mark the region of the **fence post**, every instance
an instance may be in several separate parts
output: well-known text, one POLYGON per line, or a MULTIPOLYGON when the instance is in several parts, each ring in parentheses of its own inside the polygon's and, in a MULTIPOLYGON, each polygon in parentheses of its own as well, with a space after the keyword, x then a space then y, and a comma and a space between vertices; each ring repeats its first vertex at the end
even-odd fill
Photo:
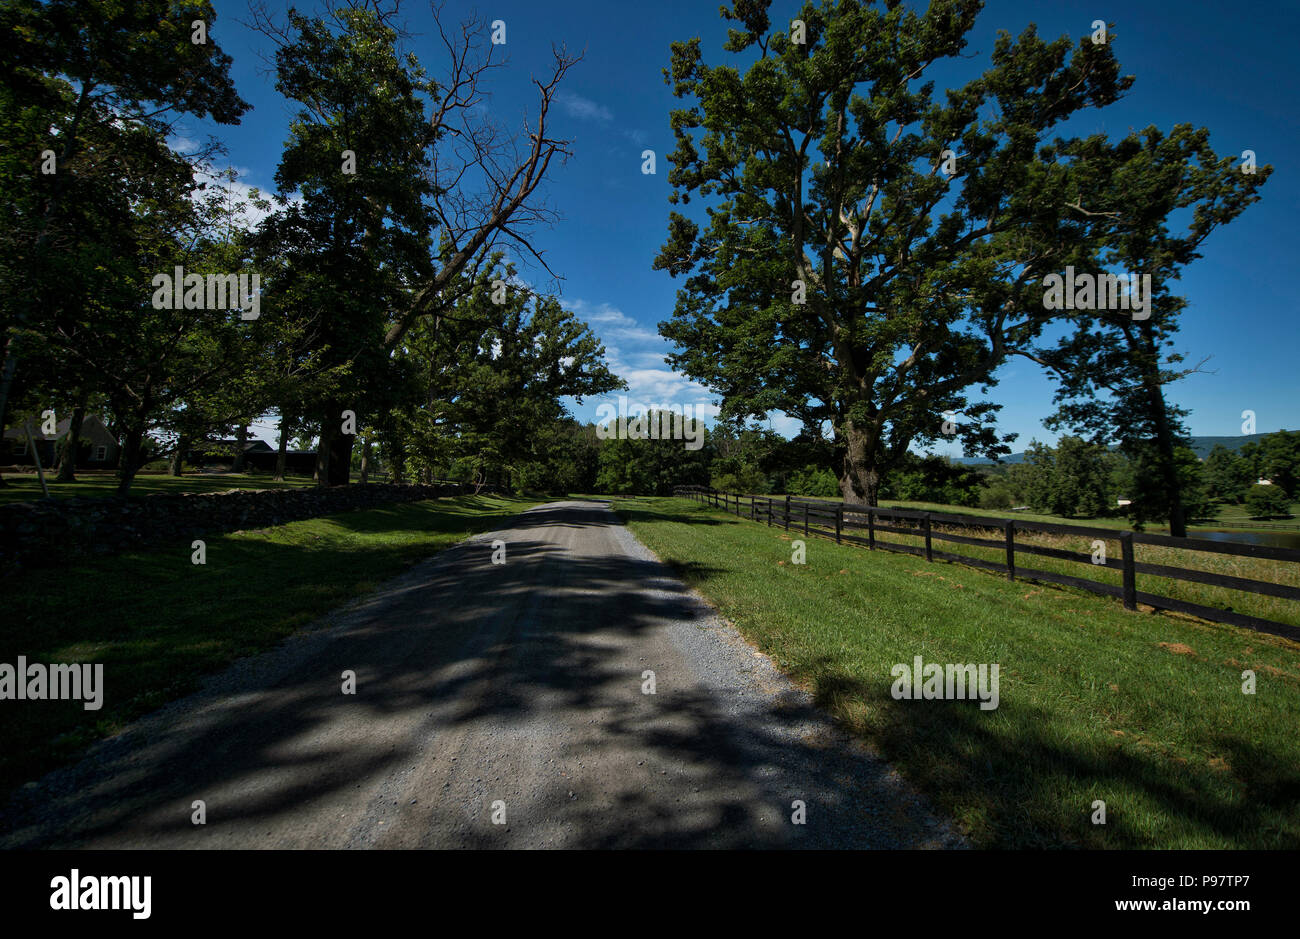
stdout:
POLYGON ((1005 525, 1006 560, 1008 579, 1014 582, 1015 578, 1014 533, 1015 520, 1006 520, 1005 525))
POLYGON ((807 538, 809 531, 809 503, 805 502, 803 504, 804 509, 803 516, 804 514, 803 523, 804 533, 807 538))
POLYGON ((1123 604, 1126 609, 1137 610, 1135 570, 1133 540, 1133 533, 1129 531, 1120 533, 1123 567, 1123 604))
POLYGON ((926 511, 924 520, 925 522, 925 554, 927 562, 933 561, 932 554, 931 527, 931 514, 926 511))
POLYGON ((869 507, 867 511, 868 531, 868 545, 869 549, 874 549, 875 540, 874 525, 874 509, 869 507))
POLYGON ((841 505, 836 508, 835 519, 836 525, 835 529, 836 541, 837 545, 841 543, 841 535, 843 516, 843 506, 841 505))
POLYGON ((790 525, 790 496, 788 493, 785 498, 784 521, 785 530, 789 531, 790 525))

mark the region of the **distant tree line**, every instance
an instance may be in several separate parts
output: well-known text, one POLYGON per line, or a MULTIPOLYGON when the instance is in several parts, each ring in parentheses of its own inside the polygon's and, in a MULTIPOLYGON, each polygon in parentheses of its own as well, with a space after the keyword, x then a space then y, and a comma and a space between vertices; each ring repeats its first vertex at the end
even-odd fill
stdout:
MULTIPOLYGON (((944 457, 907 454, 882 482, 882 500, 1001 510, 1020 508, 1067 518, 1125 517, 1137 527, 1169 521, 1163 481, 1150 481, 1145 464, 1121 451, 1067 435, 1054 446, 1033 442, 1020 463, 963 466, 944 457)), ((594 424, 583 429, 587 450, 583 485, 571 490, 618 494, 668 495, 676 485, 702 485, 743 494, 784 494, 828 498, 840 497, 830 442, 797 437, 788 441, 768 429, 739 430, 722 423, 706 433, 704 446, 698 451, 685 451, 680 440, 599 440, 594 424)), ((1243 505, 1251 516, 1286 516, 1300 495, 1300 433, 1283 430, 1242 446, 1237 452, 1218 444, 1203 462, 1189 447, 1176 450, 1177 482, 1188 519, 1212 518, 1223 505, 1243 505)))

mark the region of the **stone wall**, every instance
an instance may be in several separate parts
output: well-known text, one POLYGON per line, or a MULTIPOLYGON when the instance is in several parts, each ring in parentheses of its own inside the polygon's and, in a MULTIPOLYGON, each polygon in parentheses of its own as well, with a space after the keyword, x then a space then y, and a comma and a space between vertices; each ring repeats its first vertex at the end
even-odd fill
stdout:
POLYGON ((0 570, 11 573, 15 568, 54 565, 71 558, 116 553, 129 549, 186 542, 206 534, 263 528, 293 521, 382 505, 456 495, 469 488, 451 484, 427 485, 357 484, 333 488, 296 488, 192 494, 159 493, 133 498, 74 498, 19 502, 0 506, 0 570))

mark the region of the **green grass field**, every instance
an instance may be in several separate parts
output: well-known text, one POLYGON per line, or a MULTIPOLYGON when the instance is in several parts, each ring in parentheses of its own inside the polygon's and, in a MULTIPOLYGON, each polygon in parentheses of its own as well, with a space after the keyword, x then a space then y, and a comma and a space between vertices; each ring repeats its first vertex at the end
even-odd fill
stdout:
POLYGON ((240 658, 266 649, 323 613, 368 592, 415 561, 480 531, 489 530, 535 502, 511 498, 467 496, 394 505, 295 522, 268 529, 208 537, 206 566, 192 565, 188 543, 170 551, 134 552, 57 569, 25 571, 0 582, 6 610, 0 624, 0 662, 15 663, 18 654, 40 663, 102 662, 107 690, 101 711, 85 711, 80 701, 5 702, 6 716, 0 727, 0 794, 77 756, 89 743, 118 731, 129 721, 196 688, 200 678, 240 658))
MULTIPOLYGON (((1132 527, 1129 519, 1116 517, 1077 518, 1002 509, 986 509, 937 503, 879 500, 880 507, 989 517, 1128 530, 1132 527)), ((1292 505, 1293 518, 1274 521, 1252 519, 1244 505, 1216 505, 1216 516, 1210 520, 1201 520, 1189 527, 1213 529, 1218 523, 1230 523, 1234 527, 1249 525, 1244 530, 1268 531, 1272 530, 1295 531, 1300 524, 1300 501, 1292 505)), ((1148 525, 1145 530, 1154 533, 1168 533, 1168 526, 1148 525)), ((820 501, 841 502, 842 498, 806 497, 795 498, 816 498, 820 501)), ((777 500, 785 499, 784 495, 764 496, 777 500)))
MULTIPOLYGON (((158 493, 196 493, 219 492, 235 489, 263 489, 309 487, 315 484, 310 477, 289 477, 277 483, 270 474, 221 474, 203 475, 188 473, 180 477, 158 474, 141 474, 132 481, 131 496, 137 496, 158 493)), ((81 471, 77 482, 57 483, 52 481, 52 474, 46 476, 51 498, 92 497, 106 497, 115 495, 118 481, 113 473, 92 473, 81 471)), ((0 505, 10 502, 35 500, 45 497, 35 473, 16 474, 8 473, 3 475, 6 486, 0 489, 0 505)))
MULTIPOLYGON (((1138 591, 1244 614, 1300 627, 1300 603, 1292 600, 1188 581, 1140 573, 1135 576, 1138 591)), ((1241 578, 1300 588, 1300 563, 1171 548, 1161 545, 1135 544, 1135 561, 1241 578)), ((1122 550, 1119 538, 1018 531, 1014 542, 1021 548, 1016 555, 1017 567, 1068 575, 1119 587, 1123 578, 1119 569, 1028 553, 1024 548, 1034 546, 1071 552, 1088 563, 1097 540, 1104 542, 1107 559, 1120 559, 1122 550)), ((941 539, 943 533, 1003 542, 1004 535, 1000 530, 938 524, 934 525, 933 549, 1001 564, 1005 562, 1005 548, 977 546, 941 539)), ((881 531, 877 538, 883 542, 923 548, 924 537, 881 531)), ((824 535, 833 536, 833 523, 812 518, 809 529, 815 530, 819 524, 832 526, 824 535)), ((866 530, 854 529, 850 534, 866 538, 866 530)), ((797 515, 791 527, 803 530, 797 515)))
POLYGON ((794 534, 737 518, 687 500, 614 498, 614 507, 644 542, 714 603, 746 636, 812 692, 819 703, 882 753, 964 827, 976 845, 994 847, 1181 848, 1298 848, 1300 840, 1300 644, 1172 615, 1125 611, 1117 601, 1066 588, 1023 583, 957 565, 808 539, 806 565, 791 564, 794 534), (1001 705, 982 712, 976 702, 893 700, 890 668, 920 655, 926 663, 999 663, 1001 705), (1092 824, 1094 800, 1106 802, 1107 824, 1092 824), (1256 694, 1243 694, 1242 672, 1256 672, 1256 694))
POLYGON ((1258 526, 1263 530, 1267 530, 1270 525, 1294 528, 1300 523, 1300 503, 1292 503, 1290 509, 1291 519, 1280 519, 1273 523, 1252 518, 1249 509, 1244 505, 1227 504, 1216 506, 1216 514, 1214 522, 1239 524, 1247 523, 1253 527, 1258 526))

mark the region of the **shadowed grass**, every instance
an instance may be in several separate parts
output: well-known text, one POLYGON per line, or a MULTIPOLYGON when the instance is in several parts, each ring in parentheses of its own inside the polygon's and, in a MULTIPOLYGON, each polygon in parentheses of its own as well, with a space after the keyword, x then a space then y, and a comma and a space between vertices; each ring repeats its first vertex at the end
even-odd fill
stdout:
POLYGON ((27 571, 0 581, 6 609, 0 629, 0 662, 14 664, 20 654, 30 663, 94 662, 104 664, 104 704, 100 711, 85 711, 80 701, 2 701, 6 719, 0 725, 0 794, 51 769, 142 714, 195 689, 199 679, 240 657, 263 651, 318 616, 369 591, 410 564, 477 532, 490 530, 536 502, 501 497, 467 496, 399 504, 206 538, 206 565, 193 565, 188 544, 164 551, 134 552, 57 569, 27 571))
POLYGON ((966 829, 976 844, 991 847, 1184 848, 1300 848, 1300 645, 1243 630, 1162 614, 1128 612, 1112 599, 1045 585, 1020 583, 952 564, 806 539, 806 565, 792 565, 792 541, 802 535, 738 519, 686 499, 613 499, 632 530, 853 731, 868 740, 966 829), (1000 668, 1000 707, 982 712, 975 701, 894 700, 891 668, 920 655, 925 663, 998 663, 1000 668), (1107 824, 1092 824, 1095 800, 1106 802, 1107 824), (1242 672, 1255 671, 1256 694, 1243 694, 1242 672))
MULTIPOLYGON (((223 492, 234 489, 256 490, 290 488, 309 488, 316 485, 310 477, 289 477, 277 483, 270 474, 190 474, 179 477, 157 474, 137 475, 132 483, 130 497, 159 493, 202 493, 223 492)), ((56 483, 51 472, 46 477, 51 498, 93 497, 98 498, 115 496, 118 480, 115 474, 80 471, 76 483, 56 483)), ((40 500, 44 496, 36 473, 4 475, 6 486, 0 489, 0 505, 12 502, 40 500)))

